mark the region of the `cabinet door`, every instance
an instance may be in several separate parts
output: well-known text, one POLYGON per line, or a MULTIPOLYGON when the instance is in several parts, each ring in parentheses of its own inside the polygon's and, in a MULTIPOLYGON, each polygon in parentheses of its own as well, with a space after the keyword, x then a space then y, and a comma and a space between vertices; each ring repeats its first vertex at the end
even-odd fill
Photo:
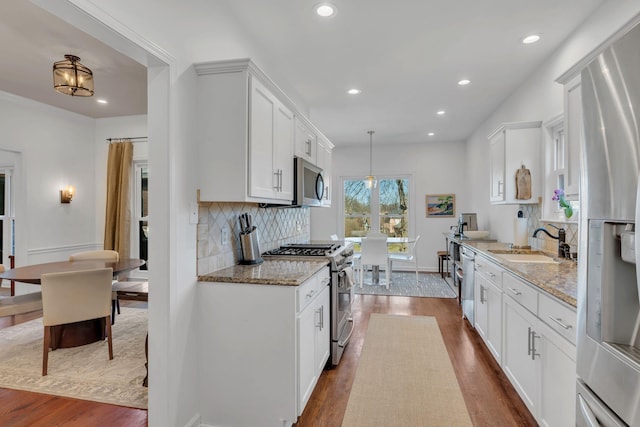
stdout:
POLYGON ((503 131, 494 136, 490 141, 490 202, 496 202, 503 201, 505 198, 505 132, 503 131))
POLYGON ((323 199, 322 206, 331 206, 331 198, 332 190, 331 192, 332 174, 332 149, 328 146, 324 144, 319 141, 318 146, 317 159, 318 157, 318 166, 322 168, 323 172, 323 177, 325 185, 325 189, 323 199))
POLYGON ((295 126, 295 155, 304 159, 316 165, 317 155, 317 137, 304 120, 297 116, 296 115, 295 126))
POLYGON ((576 347, 548 328, 541 326, 540 340, 536 340, 535 346, 540 354, 541 370, 540 414, 539 421, 540 425, 549 427, 574 426, 575 422, 576 370, 576 347))
POLYGON ((293 116, 292 112, 278 101, 275 114, 274 144, 273 163, 276 180, 276 193, 274 197, 281 200, 293 200, 293 135, 294 131, 293 116))
POLYGON ((497 361, 501 364, 502 352, 502 300, 503 296, 502 291, 491 284, 485 287, 484 296, 487 314, 486 323, 486 342, 489 349, 497 361))
POLYGON ((483 275, 476 273, 475 276, 475 293, 474 297, 475 313, 475 329, 485 342, 487 341, 487 330, 488 308, 488 302, 486 296, 486 280, 483 275))
POLYGON ((316 304, 311 303, 300 313, 297 320, 298 328, 298 415, 301 414, 314 388, 316 381, 316 372, 317 372, 315 360, 316 346, 315 348, 316 336, 315 332, 316 326, 316 320, 318 316, 316 304))
POLYGON ((580 154, 581 141, 583 138, 583 124, 581 94, 580 75, 566 84, 565 91, 565 112, 566 122, 565 127, 566 131, 565 158, 566 165, 565 190, 566 197, 572 200, 579 199, 580 154))
POLYGON ((316 330, 316 376, 319 377, 330 355, 330 313, 329 309, 330 299, 330 290, 329 286, 326 286, 318 297, 318 303, 319 307, 318 311, 319 317, 319 321, 316 330))
POLYGON ((504 347, 503 360, 503 370, 520 396, 523 400, 532 414, 537 417, 538 396, 538 379, 539 371, 537 367, 539 358, 532 356, 532 341, 536 340, 535 332, 537 323, 535 317, 510 297, 505 296, 503 302, 504 323, 503 328, 504 347))
POLYGON ((253 197, 268 198, 273 198, 278 179, 273 169, 274 129, 274 121, 276 113, 276 99, 262 84, 252 77, 250 81, 250 91, 249 140, 249 195, 253 197))

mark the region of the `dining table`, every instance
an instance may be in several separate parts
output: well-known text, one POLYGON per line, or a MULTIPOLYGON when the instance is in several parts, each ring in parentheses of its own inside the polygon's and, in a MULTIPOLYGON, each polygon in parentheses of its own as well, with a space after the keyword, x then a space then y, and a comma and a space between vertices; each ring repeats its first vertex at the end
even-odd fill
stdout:
MULTIPOLYGON (((112 268, 114 278, 121 274, 134 270, 144 265, 146 261, 142 259, 128 258, 123 258, 118 261, 92 260, 62 261, 28 265, 7 270, 0 273, 0 279, 40 285, 42 274, 68 272, 108 268, 112 268)), ((96 319, 64 325, 60 325, 53 328, 51 340, 51 349, 76 347, 105 339, 105 319, 96 319)))
MULTIPOLYGON (((400 243, 404 244, 408 244, 412 243, 416 241, 416 237, 387 237, 387 245, 397 244, 400 243)), ((376 285, 380 284, 379 269, 378 265, 371 266, 372 276, 372 285, 376 285)), ((362 237, 346 237, 344 242, 350 242, 354 244, 361 244, 363 238, 366 238, 366 236, 362 237)), ((359 258, 359 254, 355 254, 355 259, 359 258)))

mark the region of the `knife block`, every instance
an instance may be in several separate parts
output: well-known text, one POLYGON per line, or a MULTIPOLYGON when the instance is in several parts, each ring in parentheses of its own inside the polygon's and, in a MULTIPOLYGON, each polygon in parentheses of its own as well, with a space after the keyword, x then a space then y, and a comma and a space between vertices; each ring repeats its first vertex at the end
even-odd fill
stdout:
POLYGON ((243 260, 240 261, 241 264, 245 264, 250 265, 255 264, 259 264, 263 262, 260 252, 258 235, 257 234, 257 229, 254 227, 250 232, 246 233, 240 233, 240 240, 243 260))

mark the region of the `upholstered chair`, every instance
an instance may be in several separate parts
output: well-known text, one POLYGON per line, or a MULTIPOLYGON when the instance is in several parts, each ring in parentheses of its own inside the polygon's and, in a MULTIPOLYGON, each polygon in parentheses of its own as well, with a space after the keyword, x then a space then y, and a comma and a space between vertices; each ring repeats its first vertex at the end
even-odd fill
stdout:
MULTIPOLYGON (((119 252, 112 250, 93 250, 91 251, 86 251, 75 253, 69 256, 69 261, 92 260, 100 260, 118 262, 119 260, 119 252)), ((120 307, 116 289, 112 291, 112 312, 111 319, 112 325, 115 321, 116 309, 118 314, 120 314, 120 307)), ((118 280, 113 280, 112 284, 115 285, 118 280)))

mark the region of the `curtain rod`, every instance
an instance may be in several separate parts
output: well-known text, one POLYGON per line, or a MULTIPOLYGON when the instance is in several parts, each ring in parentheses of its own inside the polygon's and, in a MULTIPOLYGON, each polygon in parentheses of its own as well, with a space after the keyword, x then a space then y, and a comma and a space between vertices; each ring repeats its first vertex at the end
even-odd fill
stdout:
POLYGON ((110 143, 116 141, 135 140, 145 140, 149 138, 145 136, 143 137, 133 137, 115 138, 107 138, 106 141, 110 143))

